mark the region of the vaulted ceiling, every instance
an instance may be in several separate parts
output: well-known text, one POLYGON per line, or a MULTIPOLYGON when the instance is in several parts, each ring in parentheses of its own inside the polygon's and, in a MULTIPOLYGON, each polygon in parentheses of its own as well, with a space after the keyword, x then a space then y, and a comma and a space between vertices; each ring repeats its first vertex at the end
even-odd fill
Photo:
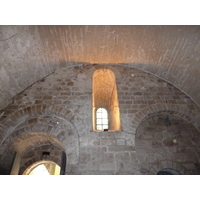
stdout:
POLYGON ((3 109, 12 101, 13 97, 40 79, 64 67, 70 67, 77 65, 100 63, 109 64, 116 64, 124 66, 137 68, 155 75, 171 83, 189 96, 200 106, 200 26, 0 26, 0 110, 3 109))

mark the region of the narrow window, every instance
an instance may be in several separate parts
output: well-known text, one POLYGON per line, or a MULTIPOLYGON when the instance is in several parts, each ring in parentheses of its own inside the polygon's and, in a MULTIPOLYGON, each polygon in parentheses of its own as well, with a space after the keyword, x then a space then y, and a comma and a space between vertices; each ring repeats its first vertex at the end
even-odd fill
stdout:
POLYGON ((101 108, 99 108, 96 113, 96 130, 103 130, 101 131, 108 129, 108 114, 106 110, 107 109, 101 108))
POLYGON ((105 131, 105 129, 108 129, 108 131, 116 131, 120 130, 120 114, 119 110, 118 97, 116 84, 115 75, 111 70, 107 69, 99 69, 94 72, 93 77, 93 126, 93 130, 101 131, 105 131))

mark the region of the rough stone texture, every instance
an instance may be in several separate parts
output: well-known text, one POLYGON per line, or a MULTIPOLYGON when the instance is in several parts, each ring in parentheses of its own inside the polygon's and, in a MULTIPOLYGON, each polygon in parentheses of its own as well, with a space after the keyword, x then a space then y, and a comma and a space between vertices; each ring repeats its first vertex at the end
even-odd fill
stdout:
MULTIPOLYGON (((188 148, 196 148, 196 144, 188 137, 186 132, 182 131, 181 133, 183 137, 177 142, 181 144, 178 154, 176 149, 172 146, 171 140, 167 139, 161 142, 164 136, 162 127, 149 126, 148 118, 152 115, 164 112, 170 116, 178 117, 183 121, 184 126, 191 128, 193 134, 199 135, 200 125, 200 109, 189 97, 169 83, 137 69, 127 67, 112 65, 87 65, 67 69, 63 69, 37 82, 15 97, 11 103, 1 112, 0 125, 0 167, 4 169, 8 169, 12 166, 13 146, 16 139, 31 133, 45 133, 57 138, 62 145, 67 155, 67 159, 66 174, 141 174, 156 173, 155 169, 162 170, 148 164, 148 162, 152 163, 156 159, 153 155, 146 159, 147 149, 151 149, 152 153, 160 153, 160 146, 165 144, 164 152, 168 150, 169 146, 174 151, 174 159, 183 159, 184 163, 180 164, 166 158, 162 158, 163 166, 180 170, 176 166, 182 165, 190 170, 183 172, 188 173, 199 174, 195 167, 196 161, 196 153, 193 153, 185 158, 183 151, 188 148), (120 131, 114 132, 96 132, 92 130, 92 75, 98 68, 106 68, 112 70, 116 77, 121 123, 121 127, 120 131), (144 132, 141 140, 135 139, 135 135, 140 129, 142 123, 144 123, 148 132, 152 133, 156 128, 158 129, 154 135, 155 139, 150 143, 152 136, 144 132), (138 154, 146 154, 142 156, 138 160, 138 154), (136 148, 138 144, 141 148, 136 148)), ((41 144, 44 145, 53 140, 57 144, 54 139, 41 137, 41 144)), ((167 134, 172 134, 177 131, 175 126, 169 126, 167 134)), ((22 149, 28 149, 29 145, 22 143, 22 149)), ((30 142, 30 148, 34 144, 38 144, 38 140, 30 142)))
POLYGON ((169 168, 176 170, 180 174, 200 174, 200 166, 199 164, 200 150, 199 146, 200 142, 200 135, 196 128, 184 120, 180 118, 174 116, 167 113, 160 114, 156 114, 144 120, 140 125, 137 130, 136 137, 136 156, 140 166, 140 174, 155 174, 162 170, 169 168), (166 117, 167 115, 170 123, 166 123, 166 117))
POLYGON ((21 156, 21 165, 19 173, 20 175, 30 166, 34 163, 43 160, 49 160, 54 162, 60 166, 61 166, 61 161, 62 149, 54 145, 50 144, 46 145, 40 145, 33 148, 26 152, 22 155, 21 156), (49 155, 42 156, 43 152, 48 152, 51 154, 49 155))
POLYGON ((199 77, 200 71, 199 65, 200 51, 200 26, 0 26, 0 83, 1 87, 0 94, 0 109, 4 109, 12 100, 13 97, 37 81, 50 74, 64 67, 69 67, 86 63, 90 64, 97 63, 117 63, 136 68, 149 72, 159 77, 164 79, 179 88, 192 98, 200 106, 200 81, 199 77))

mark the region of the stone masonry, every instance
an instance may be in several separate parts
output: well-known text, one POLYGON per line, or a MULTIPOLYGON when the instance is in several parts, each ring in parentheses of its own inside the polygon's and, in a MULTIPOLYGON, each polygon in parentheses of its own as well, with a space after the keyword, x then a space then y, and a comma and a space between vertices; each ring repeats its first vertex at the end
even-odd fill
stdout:
MULTIPOLYGON (((80 66, 63 69, 44 78, 34 84, 15 97, 12 103, 7 106, 0 114, 0 165, 1 173, 9 174, 12 166, 13 153, 19 149, 14 148, 14 142, 19 138, 27 134, 40 133, 45 133, 48 138, 48 134, 58 139, 45 139, 43 135, 36 141, 29 140, 30 144, 22 144, 21 148, 25 149, 26 159, 29 151, 34 148, 39 149, 50 143, 56 148, 63 148, 67 156, 66 175, 77 174, 107 174, 111 175, 124 174, 130 174, 134 175, 145 174, 155 174, 164 168, 172 168, 178 171, 182 174, 200 174, 198 157, 200 156, 198 151, 200 123, 200 109, 189 97, 169 83, 140 70, 127 67, 108 65, 85 65, 84 67, 80 66), (111 70, 115 73, 120 113, 121 126, 120 131, 113 132, 111 131, 106 132, 94 131, 92 123, 92 76, 96 69, 106 68, 111 70), (177 139, 177 143, 172 143, 173 139, 177 139), (169 121, 165 120, 168 115, 169 121)), ((21 173, 27 166, 25 161, 21 163, 21 173)))

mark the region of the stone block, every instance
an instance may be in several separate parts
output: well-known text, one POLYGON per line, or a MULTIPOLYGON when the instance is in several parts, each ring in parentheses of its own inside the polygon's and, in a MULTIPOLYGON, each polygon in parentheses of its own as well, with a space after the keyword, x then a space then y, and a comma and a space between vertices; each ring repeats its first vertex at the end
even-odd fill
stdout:
POLYGON ((154 139, 157 140, 161 140, 163 137, 163 133, 161 132, 155 132, 154 135, 154 139))
POLYGON ((135 173, 131 171, 132 172, 128 171, 120 171, 116 172, 116 175, 135 175, 135 173))
POLYGON ((71 172, 71 166, 70 165, 66 165, 66 169, 65 172, 71 172))
POLYGON ((87 167, 88 171, 98 171, 99 169, 99 164, 95 162, 91 162, 87 164, 87 167))
POLYGON ((116 143, 116 139, 114 138, 104 138, 102 139, 101 140, 101 145, 115 145, 116 143))
POLYGON ((130 156, 131 160, 135 161, 136 159, 136 152, 130 152, 130 156))
POLYGON ((157 148, 162 146, 162 141, 160 140, 153 140, 152 143, 152 148, 155 148, 153 147, 157 148))
POLYGON ((92 145, 96 146, 100 146, 100 139, 96 139, 92 141, 92 145))
POLYGON ((143 140, 139 140, 139 138, 136 142, 136 147, 137 149, 142 148, 142 149, 147 148, 152 148, 152 146, 151 142, 143 140))
POLYGON ((107 147, 100 147, 96 146, 98 147, 92 146, 88 146, 87 148, 87 152, 90 153, 103 153, 107 151, 107 147))
POLYGON ((103 162, 104 160, 104 153, 100 153, 96 152, 98 153, 92 153, 91 157, 91 161, 96 162, 103 162))
POLYGON ((132 146, 126 146, 122 145, 116 146, 118 145, 114 146, 108 146, 108 152, 112 152, 127 151, 135 151, 135 148, 132 146))
POLYGON ((125 139, 116 139, 116 145, 125 145, 125 139))
POLYGON ((115 169, 115 164, 111 162, 112 163, 101 163, 100 166, 100 171, 114 171, 115 169))
POLYGON ((147 155, 146 154, 142 155, 144 154, 140 154, 136 156, 136 161, 137 159, 140 164, 143 163, 147 163, 147 155))
POLYGON ((153 154, 148 154, 147 158, 147 162, 150 163, 157 163, 158 161, 157 157, 153 154))
POLYGON ((130 162, 124 162, 120 161, 122 162, 117 162, 117 170, 118 172, 125 171, 133 172, 137 167, 138 169, 138 165, 137 161, 133 162, 134 161, 130 162))
POLYGON ((104 162, 114 162, 114 154, 112 153, 105 153, 104 156, 104 162))
POLYGON ((120 152, 122 153, 117 153, 115 157, 116 157, 116 161, 130 161, 130 157, 129 153, 125 152, 120 152))
POLYGON ((82 163, 86 163, 91 161, 91 154, 87 153, 80 153, 79 158, 79 162, 82 163))
POLYGON ((152 133, 146 132, 143 133, 139 135, 138 134, 138 139, 143 140, 149 140, 153 139, 153 137, 152 133))
POLYGON ((78 171, 81 172, 87 172, 87 164, 79 164, 78 167, 78 171))
POLYGON ((144 148, 145 149, 138 148, 140 149, 136 149, 137 154, 146 154, 147 152, 148 151, 144 148))

